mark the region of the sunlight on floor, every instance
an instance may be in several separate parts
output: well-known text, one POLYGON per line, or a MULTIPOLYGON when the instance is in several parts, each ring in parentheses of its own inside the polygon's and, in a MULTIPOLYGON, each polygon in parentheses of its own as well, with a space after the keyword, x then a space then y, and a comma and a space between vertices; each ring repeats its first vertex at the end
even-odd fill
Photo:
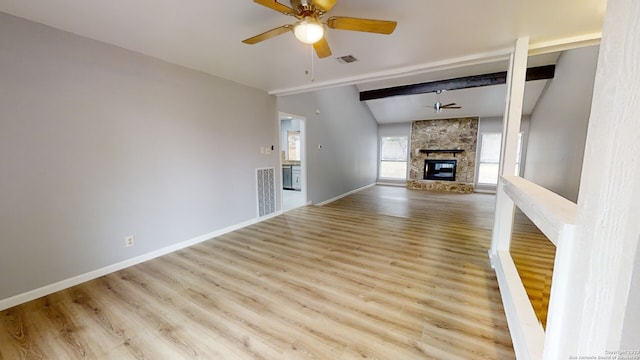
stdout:
POLYGON ((301 191, 287 190, 283 190, 282 205, 282 211, 288 211, 305 205, 305 200, 303 195, 301 191))

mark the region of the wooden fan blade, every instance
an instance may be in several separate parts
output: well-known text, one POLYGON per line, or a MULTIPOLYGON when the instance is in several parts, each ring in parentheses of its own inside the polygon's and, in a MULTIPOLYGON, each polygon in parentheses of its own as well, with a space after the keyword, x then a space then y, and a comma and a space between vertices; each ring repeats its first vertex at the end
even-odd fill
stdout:
POLYGON ((323 37, 322 39, 317 42, 313 44, 314 49, 316 53, 319 58, 324 58, 332 55, 330 48, 326 39, 326 37, 323 37))
POLYGON ((254 2, 274 10, 282 13, 286 15, 291 15, 295 14, 295 11, 291 8, 278 2, 275 0, 254 0, 254 2))
POLYGON ((452 106, 448 107, 442 107, 445 109, 461 109, 461 107, 459 106, 452 106))
POLYGON ((316 8, 317 8, 325 12, 327 12, 331 10, 335 5, 337 1, 338 0, 314 0, 312 1, 316 8))
POLYGON ((272 29, 258 35, 249 38, 242 41, 243 43, 248 44, 255 44, 263 41, 290 31, 293 25, 285 25, 280 27, 272 29))
POLYGON ((443 108, 453 106, 457 104, 455 103, 450 103, 448 104, 440 106, 443 107, 443 108))
POLYGON ((327 24, 330 28, 342 30, 358 31, 383 34, 390 34, 396 29, 397 22, 393 21, 377 20, 359 18, 343 17, 332 17, 327 20, 327 24))

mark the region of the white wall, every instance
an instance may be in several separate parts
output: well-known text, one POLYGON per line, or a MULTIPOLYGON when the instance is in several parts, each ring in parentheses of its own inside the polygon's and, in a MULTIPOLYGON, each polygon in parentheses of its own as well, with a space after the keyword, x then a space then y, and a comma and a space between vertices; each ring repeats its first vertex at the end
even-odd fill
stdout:
POLYGON ((531 118, 526 163, 525 178, 559 194, 569 200, 577 201, 587 128, 590 111, 598 52, 598 47, 586 47, 567 51, 561 54, 556 66, 555 78, 549 82, 532 113, 531 118))
POLYGON ((412 122, 408 122, 404 123, 400 123, 380 124, 378 127, 378 133, 380 137, 405 136, 410 140, 411 128, 412 122))
POLYGON ((377 175, 377 123, 367 108, 359 100, 359 93, 355 86, 346 86, 301 94, 278 97, 278 111, 306 117, 305 129, 307 138, 307 179, 308 199, 314 203, 320 203, 359 188, 375 183, 377 175), (318 145, 322 145, 322 149, 318 149, 318 145))
POLYGON ((0 300, 230 226, 256 218, 255 167, 278 166, 278 153, 260 155, 260 146, 277 145, 276 99, 264 92, 31 22, 0 13, 0 240, 0 300), (124 238, 134 234, 136 242, 135 247, 125 248, 124 238))
MULTIPOLYGON (((479 118, 478 133, 486 132, 494 132, 501 133, 503 129, 503 117, 484 117, 479 118)), ((524 115, 521 120, 521 124, 520 131, 526 134, 529 132, 530 116, 524 115)))

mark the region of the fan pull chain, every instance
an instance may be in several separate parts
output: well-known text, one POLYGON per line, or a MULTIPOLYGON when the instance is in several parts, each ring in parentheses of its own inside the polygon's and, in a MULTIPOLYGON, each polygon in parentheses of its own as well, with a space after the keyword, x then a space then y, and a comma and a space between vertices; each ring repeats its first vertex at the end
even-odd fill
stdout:
POLYGON ((306 47, 305 50, 306 52, 310 53, 311 57, 311 71, 307 70, 305 70, 305 75, 310 75, 310 81, 313 82, 315 81, 315 77, 314 60, 314 52, 311 44, 310 46, 306 47))
POLYGON ((311 82, 313 82, 315 81, 315 77, 314 58, 314 52, 312 46, 313 45, 309 45, 310 52, 311 58, 311 82))

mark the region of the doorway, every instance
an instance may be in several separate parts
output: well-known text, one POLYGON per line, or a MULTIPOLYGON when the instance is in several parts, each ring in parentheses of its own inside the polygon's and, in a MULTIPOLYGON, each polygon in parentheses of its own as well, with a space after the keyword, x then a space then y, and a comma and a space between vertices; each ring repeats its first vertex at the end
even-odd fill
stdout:
POLYGON ((284 113, 279 113, 280 131, 280 152, 281 174, 282 184, 281 188, 282 196, 282 211, 285 212, 306 205, 307 201, 306 170, 306 138, 305 129, 306 121, 305 117, 284 113))

